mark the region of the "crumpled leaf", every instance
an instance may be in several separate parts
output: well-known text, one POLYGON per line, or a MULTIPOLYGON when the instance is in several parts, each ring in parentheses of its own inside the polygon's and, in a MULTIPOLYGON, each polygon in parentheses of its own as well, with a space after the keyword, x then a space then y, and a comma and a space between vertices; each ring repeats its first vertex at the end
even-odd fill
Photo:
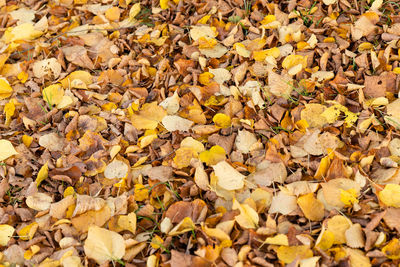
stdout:
POLYGON ((125 248, 126 250, 125 242, 122 236, 115 232, 96 226, 89 227, 88 236, 85 241, 84 248, 85 253, 87 257, 95 260, 98 264, 102 264, 108 261, 113 261, 121 259, 125 254, 125 248))

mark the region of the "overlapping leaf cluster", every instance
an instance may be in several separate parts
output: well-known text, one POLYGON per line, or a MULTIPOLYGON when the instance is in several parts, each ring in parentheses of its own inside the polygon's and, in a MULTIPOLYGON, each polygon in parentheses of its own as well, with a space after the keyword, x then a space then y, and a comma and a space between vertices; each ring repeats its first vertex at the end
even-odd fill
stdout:
POLYGON ((399 94, 400 72, 400 5, 396 1, 376 0, 349 1, 345 0, 297 1, 236 0, 216 1, 163 0, 157 1, 103 0, 0 1, 0 112, 0 262, 2 266, 91 266, 95 265, 148 266, 316 266, 348 265, 353 266, 398 265, 400 258, 400 105, 399 94))

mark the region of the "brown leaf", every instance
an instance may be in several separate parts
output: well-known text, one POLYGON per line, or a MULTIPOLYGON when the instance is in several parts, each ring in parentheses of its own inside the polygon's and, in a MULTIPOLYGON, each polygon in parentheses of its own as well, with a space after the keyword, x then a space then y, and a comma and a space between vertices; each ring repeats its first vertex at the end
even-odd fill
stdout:
POLYGON ((185 217, 190 217, 194 223, 198 223, 204 221, 205 217, 207 213, 207 206, 205 202, 199 199, 196 199, 192 202, 188 202, 180 201, 173 204, 169 207, 164 216, 170 218, 172 223, 178 223, 182 221, 185 217))

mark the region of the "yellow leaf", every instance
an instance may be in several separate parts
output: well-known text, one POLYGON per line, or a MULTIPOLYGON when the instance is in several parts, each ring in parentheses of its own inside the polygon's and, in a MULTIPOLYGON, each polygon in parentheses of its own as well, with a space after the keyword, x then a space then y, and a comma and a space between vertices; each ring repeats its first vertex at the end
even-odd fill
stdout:
POLYGON ((395 238, 391 240, 390 239, 389 243, 382 248, 382 252, 390 259, 395 260, 400 259, 400 243, 399 239, 395 238))
POLYGON ((75 195, 75 191, 73 187, 71 186, 70 186, 66 188, 63 193, 64 198, 70 195, 74 196, 75 195))
POLYGON ((41 168, 38 173, 36 180, 36 184, 38 188, 39 186, 43 180, 47 179, 48 177, 48 163, 46 162, 41 168))
POLYGON ((395 207, 396 208, 400 208, 400 185, 396 184, 387 184, 383 190, 378 193, 379 200, 387 206, 395 207))
POLYGON ((142 184, 135 184, 134 189, 134 199, 137 201, 143 201, 149 198, 149 189, 147 188, 142 184))
POLYGON ((2 100, 11 96, 13 91, 12 87, 10 85, 6 79, 4 78, 0 78, 0 100, 2 100))
POLYGON ((229 164, 225 161, 222 161, 211 167, 213 167, 215 174, 218 180, 217 183, 220 187, 226 190, 235 190, 242 189, 244 185, 244 182, 245 176, 243 175, 235 169, 229 164))
POLYGON ((69 88, 86 89, 87 89, 87 85, 89 85, 93 83, 93 79, 91 74, 89 72, 85 71, 78 70, 71 73, 65 78, 60 81, 60 82, 65 89, 69 88))
POLYGON ((111 21, 118 21, 120 17, 120 11, 118 7, 114 6, 106 10, 105 15, 106 18, 111 21))
POLYGON ((265 59, 267 55, 267 50, 262 50, 260 51, 253 51, 252 54, 254 60, 256 61, 263 62, 265 59))
POLYGON ((90 226, 88 232, 88 236, 85 242, 84 247, 84 251, 87 257, 95 260, 98 264, 102 264, 108 261, 114 261, 122 258, 125 254, 125 242, 123 237, 117 233, 97 226, 90 226))
POLYGON ((360 44, 358 48, 358 51, 361 52, 373 49, 373 44, 372 44, 368 42, 364 42, 360 44))
POLYGON ((47 87, 42 91, 43 97, 43 99, 47 102, 49 106, 57 105, 61 102, 64 95, 64 90, 61 85, 62 84, 54 84, 47 87))
POLYGON ((322 112, 321 116, 325 118, 326 119, 328 123, 333 123, 337 121, 339 116, 340 116, 341 112, 343 112, 345 116, 344 120, 346 124, 346 127, 350 127, 357 121, 358 117, 358 115, 354 113, 349 111, 348 108, 343 106, 339 104, 335 104, 324 111, 322 112))
POLYGON ((34 222, 24 227, 20 230, 18 232, 19 238, 22 240, 31 240, 35 234, 39 226, 37 222, 34 222))
POLYGON ((10 125, 11 121, 11 117, 14 115, 15 109, 14 101, 10 100, 9 102, 5 104, 4 109, 4 113, 6 114, 6 118, 5 125, 8 126, 10 125))
POLYGON ((222 113, 218 113, 213 117, 213 121, 217 127, 222 128, 227 128, 231 126, 231 118, 227 115, 222 113))
POLYGON ((198 141, 191 137, 187 137, 181 141, 181 147, 191 148, 191 149, 197 153, 199 153, 205 150, 204 145, 199 141, 198 141))
POLYGON ((0 224, 0 246, 7 246, 7 245, 13 234, 15 230, 12 226, 6 224, 2 224, 1 226, 0 224))
POLYGON ((278 58, 280 56, 280 52, 279 48, 275 47, 271 48, 266 50, 267 53, 266 54, 267 56, 271 56, 275 58, 278 58))
POLYGON ((211 79, 215 76, 211 73, 209 72, 205 72, 200 74, 198 79, 201 84, 206 85, 210 84, 211 83, 211 79))
POLYGON ((157 105, 157 104, 156 100, 155 102, 149 103, 144 104, 139 112, 132 115, 131 117, 132 125, 139 130, 146 129, 154 130, 158 125, 161 120, 167 115, 166 111, 161 107, 157 105))
POLYGON ((169 7, 168 2, 169 4, 169 0, 160 0, 160 7, 163 9, 168 9, 169 7))
POLYGON ((27 148, 29 148, 31 144, 33 141, 33 137, 27 135, 23 135, 22 137, 22 141, 27 148))
POLYGON ((140 148, 143 148, 150 145, 152 142, 158 138, 158 136, 155 132, 154 130, 146 130, 145 134, 138 139, 138 143, 140 148))
POLYGON ((168 234, 168 235, 173 236, 180 235, 180 234, 188 232, 194 230, 195 226, 195 225, 190 217, 185 217, 181 222, 172 229, 171 230, 168 234))
POLYGON ((206 15, 201 18, 197 23, 200 24, 206 24, 209 19, 210 19, 211 15, 209 14, 210 15, 206 15))
POLYGON ((307 218, 312 221, 321 221, 324 217, 324 207, 323 203, 319 200, 315 198, 313 193, 311 193, 301 196, 297 199, 297 202, 299 206, 303 212, 306 218, 307 218))
POLYGON ((163 247, 163 242, 164 242, 162 238, 160 236, 156 235, 154 235, 152 239, 150 244, 152 248, 156 249, 160 249, 158 248, 163 247))
POLYGON ((175 151, 175 156, 173 159, 173 160, 177 166, 178 169, 181 169, 189 166, 192 158, 197 158, 198 156, 197 152, 192 148, 186 147, 182 147, 175 151))
POLYGON ((226 159, 226 154, 225 149, 217 145, 212 147, 211 146, 210 150, 204 151, 199 154, 199 159, 203 162, 207 164, 209 166, 217 164, 217 163, 226 159))
POLYGON ((356 249, 344 247, 345 248, 343 248, 347 255, 345 256, 349 257, 350 261, 350 266, 364 267, 368 267, 372 266, 370 262, 370 261, 369 257, 366 256, 363 251, 356 249))
POLYGON ((333 233, 335 237, 334 244, 341 244, 346 243, 346 239, 345 234, 346 230, 351 227, 351 221, 348 220, 348 219, 343 216, 339 215, 336 215, 329 219, 327 225, 327 230, 328 230, 333 233))
POLYGON ((0 140, 0 161, 2 161, 14 155, 18 154, 18 153, 14 148, 11 142, 7 140, 0 140))
POLYGON ((392 70, 394 72, 392 73, 399 74, 400 74, 400 67, 397 67, 392 70))
POLYGON ((24 23, 14 27, 10 27, 5 31, 3 36, 2 39, 5 43, 9 43, 17 41, 28 41, 33 40, 42 35, 44 33, 41 31, 39 31, 35 29, 33 24, 29 23, 24 23))
POLYGON ((135 3, 137 4, 134 4, 130 10, 129 15, 129 20, 134 20, 136 16, 140 13, 141 9, 140 3, 135 3))
POLYGON ((24 255, 24 259, 29 260, 37 253, 40 251, 40 247, 36 245, 32 245, 29 249, 30 250, 25 251, 24 255))
POLYGON ((327 250, 327 249, 331 248, 334 243, 335 239, 335 235, 330 231, 323 228, 316 242, 316 244, 315 246, 323 250, 327 250))
POLYGON ((23 70, 22 72, 18 73, 17 77, 20 81, 21 83, 25 83, 27 80, 29 76, 28 73, 24 72, 23 70))
POLYGON ((203 229, 204 233, 211 237, 213 237, 217 239, 222 242, 223 241, 227 240, 231 240, 229 235, 222 230, 218 228, 209 228, 206 226, 204 226, 203 229))
POLYGON ((277 255, 279 260, 286 264, 292 263, 295 259, 305 259, 309 258, 313 256, 313 252, 312 251, 308 246, 303 245, 301 246, 280 246, 277 250, 277 255))
POLYGON ((358 203, 359 202, 357 198, 357 191, 354 189, 353 188, 346 190, 340 189, 340 200, 344 205, 345 203, 345 207, 353 206, 354 203, 358 203))
POLYGON ((306 57, 299 55, 289 55, 284 59, 282 63, 282 67, 288 70, 300 64, 303 67, 301 68, 305 68, 307 65, 307 57, 306 57))
POLYGON ((320 104, 316 104, 312 103, 314 104, 305 104, 305 108, 301 111, 301 119, 306 121, 308 123, 309 127, 314 128, 314 127, 319 128, 323 127, 324 125, 328 123, 327 119, 321 115, 326 109, 326 107, 320 104))
POLYGON ((132 212, 127 215, 123 215, 119 216, 118 221, 118 226, 123 230, 127 230, 134 234, 135 234, 136 230, 136 224, 137 220, 136 213, 134 212, 132 212))
POLYGON ((236 221, 242 228, 247 229, 253 229, 257 228, 259 220, 259 217, 257 212, 247 204, 241 204, 235 199, 233 199, 233 203, 232 208, 234 210, 239 209, 240 213, 241 214, 234 217, 236 221))
POLYGON ((241 43, 235 43, 233 46, 233 47, 240 56, 248 58, 249 56, 250 58, 251 52, 241 43))
POLYGON ((277 234, 277 235, 273 237, 269 237, 262 243, 266 244, 277 245, 285 246, 289 246, 289 244, 288 237, 284 234, 277 234))
POLYGON ((260 23, 264 25, 267 24, 272 23, 270 22, 276 21, 276 19, 275 15, 266 15, 262 21, 260 23))
POLYGON ((316 172, 314 177, 317 179, 321 179, 325 177, 329 168, 331 162, 329 156, 326 156, 321 159, 320 164, 316 172))

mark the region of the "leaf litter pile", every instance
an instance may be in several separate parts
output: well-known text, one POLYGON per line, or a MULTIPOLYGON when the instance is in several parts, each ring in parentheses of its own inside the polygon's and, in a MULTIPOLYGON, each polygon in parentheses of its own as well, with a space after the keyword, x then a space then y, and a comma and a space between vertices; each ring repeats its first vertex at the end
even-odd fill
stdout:
POLYGON ((387 0, 257 1, 243 0, 143 0, 41 0, 0 0, 0 260, 1 266, 213 266, 397 266, 400 262, 400 108, 399 92, 400 72, 400 2, 387 0))

